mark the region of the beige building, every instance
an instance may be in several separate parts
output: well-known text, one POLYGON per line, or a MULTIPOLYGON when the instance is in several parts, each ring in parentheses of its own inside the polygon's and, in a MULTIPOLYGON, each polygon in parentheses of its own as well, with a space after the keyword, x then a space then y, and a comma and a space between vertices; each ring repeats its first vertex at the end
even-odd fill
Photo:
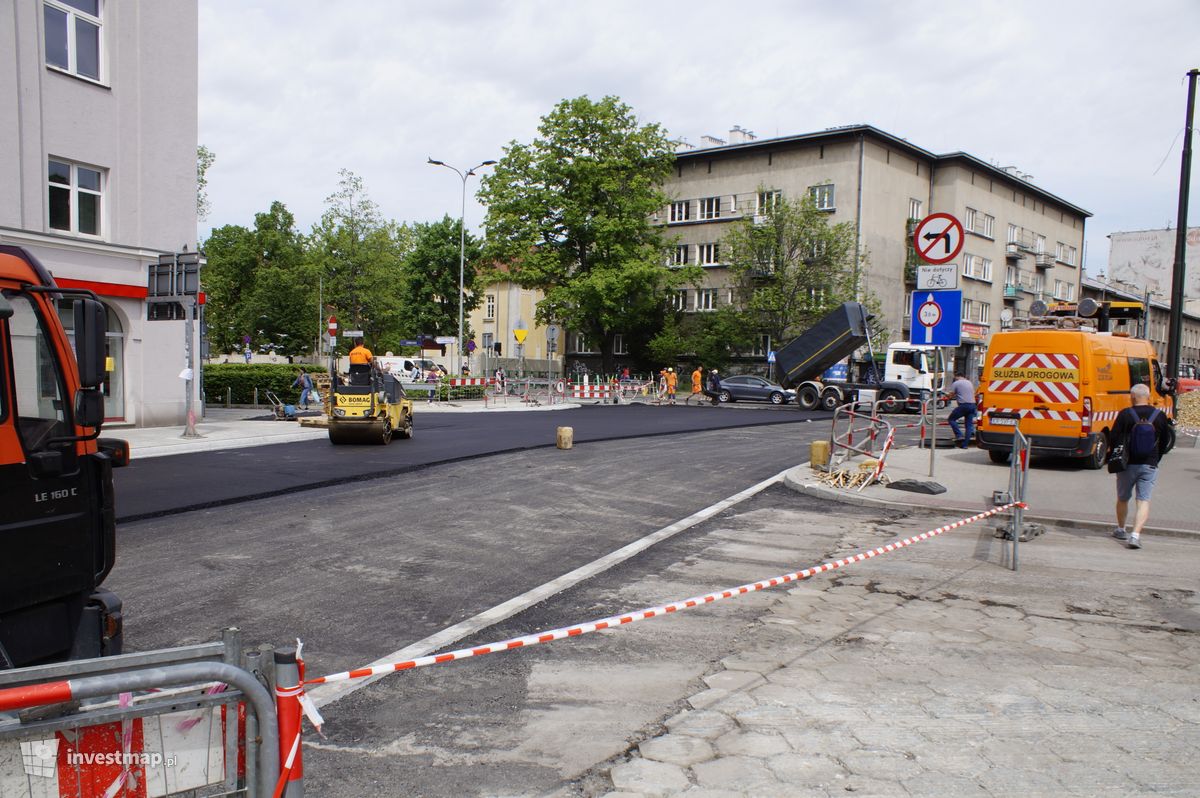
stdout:
POLYGON ((24 0, 0 4, 0 186, 0 243, 23 246, 46 266, 60 286, 91 289, 108 308, 107 351, 111 367, 104 385, 106 417, 117 424, 164 425, 184 423, 187 385, 179 376, 184 364, 184 321, 147 319, 148 271, 162 253, 196 250, 198 16, 196 0, 24 0))
POLYGON ((476 349, 465 361, 474 375, 492 374, 497 366, 503 366, 510 375, 517 375, 523 367, 528 372, 541 373, 552 369, 556 373, 562 374, 561 357, 565 333, 561 331, 556 343, 556 352, 552 354, 547 336, 547 326, 535 324, 536 305, 543 297, 542 291, 525 289, 511 281, 500 280, 480 289, 480 304, 469 315, 469 325, 474 334, 476 349), (525 330, 524 343, 517 343, 516 330, 525 330))
MULTIPOLYGON (((966 231, 964 246, 957 260, 963 294, 963 345, 957 353, 959 364, 974 374, 990 334, 1008 323, 1001 317, 1026 315, 1032 299, 1069 300, 1078 298, 1085 223, 1090 213, 1040 188, 1015 168, 1000 168, 960 151, 939 156, 873 127, 859 124, 810 134, 762 139, 735 127, 726 141, 706 136, 700 147, 678 151, 674 177, 664 187, 672 201, 657 220, 676 241, 673 262, 699 264, 707 272, 703 284, 678 295, 675 305, 689 312, 706 312, 732 301, 729 270, 722 258, 721 239, 730 224, 755 215, 777 192, 790 199, 811 195, 832 223, 849 222, 855 227, 857 250, 862 262, 861 287, 879 300, 892 341, 909 340, 911 292, 916 287, 910 245, 913 222, 933 212, 947 212, 960 219, 966 231)), ((760 349, 775 348, 787 342, 763 341, 760 349)))

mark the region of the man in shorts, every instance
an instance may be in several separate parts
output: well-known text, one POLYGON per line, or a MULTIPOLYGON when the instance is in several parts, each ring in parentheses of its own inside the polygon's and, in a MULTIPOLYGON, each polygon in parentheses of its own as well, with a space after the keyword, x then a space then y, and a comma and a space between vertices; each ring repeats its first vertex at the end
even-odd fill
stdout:
POLYGON ((1170 423, 1164 412, 1149 405, 1150 392, 1147 385, 1140 383, 1133 386, 1130 391, 1131 408, 1119 412, 1110 437, 1114 446, 1124 444, 1129 452, 1129 462, 1125 469, 1116 474, 1117 495, 1116 510, 1116 527, 1112 536, 1119 540, 1125 540, 1129 549, 1141 549, 1141 532, 1148 518, 1151 497, 1156 481, 1160 457, 1166 453, 1172 439, 1169 427, 1170 423), (1135 426, 1143 420, 1153 423, 1155 444, 1145 452, 1137 452, 1135 426), (1127 533, 1126 528, 1129 501, 1136 496, 1136 506, 1132 531, 1127 533))

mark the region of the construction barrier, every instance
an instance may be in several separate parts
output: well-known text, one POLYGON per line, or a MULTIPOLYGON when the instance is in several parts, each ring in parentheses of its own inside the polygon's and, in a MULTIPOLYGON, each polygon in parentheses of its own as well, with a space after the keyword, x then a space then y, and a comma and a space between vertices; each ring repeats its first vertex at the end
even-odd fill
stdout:
POLYGON ((308 680, 305 685, 325 684, 376 676, 547 643, 671 614, 718 601, 802 580, 818 574, 838 569, 928 540, 945 533, 1013 509, 1018 503, 1009 503, 925 532, 843 558, 761 581, 668 604, 572 626, 454 651, 341 672, 308 680))
POLYGON ((277 725, 270 695, 262 683, 261 652, 242 652, 237 630, 228 630, 219 643, 0 671, 0 713, 46 706, 38 715, 0 715, 0 796, 95 798, 171 796, 219 789, 222 795, 244 788, 251 794, 268 795, 278 776, 277 725))

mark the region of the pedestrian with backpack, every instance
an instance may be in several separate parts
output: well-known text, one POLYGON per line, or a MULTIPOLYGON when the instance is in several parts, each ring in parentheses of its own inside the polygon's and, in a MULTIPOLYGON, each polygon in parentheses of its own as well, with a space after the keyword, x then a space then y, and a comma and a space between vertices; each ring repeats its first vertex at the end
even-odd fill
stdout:
POLYGON ((1132 386, 1130 393, 1131 407, 1119 413, 1110 436, 1114 454, 1110 461, 1110 470, 1116 470, 1117 499, 1116 504, 1116 527, 1112 537, 1125 541, 1129 549, 1141 549, 1141 533, 1149 515, 1151 495, 1156 481, 1160 457, 1168 451, 1173 440, 1169 419, 1160 409, 1149 405, 1150 391, 1147 385, 1139 383, 1132 386), (1129 500, 1137 497, 1132 530, 1126 530, 1129 500), (1118 466, 1121 461, 1127 462, 1123 470, 1118 466), (1118 447, 1124 447, 1123 454, 1118 447))

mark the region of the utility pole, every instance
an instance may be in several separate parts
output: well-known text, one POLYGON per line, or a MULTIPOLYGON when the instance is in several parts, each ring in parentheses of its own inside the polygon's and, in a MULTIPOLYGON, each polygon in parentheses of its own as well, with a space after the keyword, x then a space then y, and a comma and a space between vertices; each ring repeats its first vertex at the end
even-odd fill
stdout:
POLYGON ((1168 344, 1168 375, 1173 380, 1179 376, 1181 351, 1182 319, 1184 300, 1185 268, 1185 252, 1188 224, 1188 204, 1190 187, 1193 123, 1196 83, 1200 70, 1193 68, 1188 73, 1188 92, 1185 129, 1183 138, 1182 159, 1174 265, 1171 298, 1168 344))

